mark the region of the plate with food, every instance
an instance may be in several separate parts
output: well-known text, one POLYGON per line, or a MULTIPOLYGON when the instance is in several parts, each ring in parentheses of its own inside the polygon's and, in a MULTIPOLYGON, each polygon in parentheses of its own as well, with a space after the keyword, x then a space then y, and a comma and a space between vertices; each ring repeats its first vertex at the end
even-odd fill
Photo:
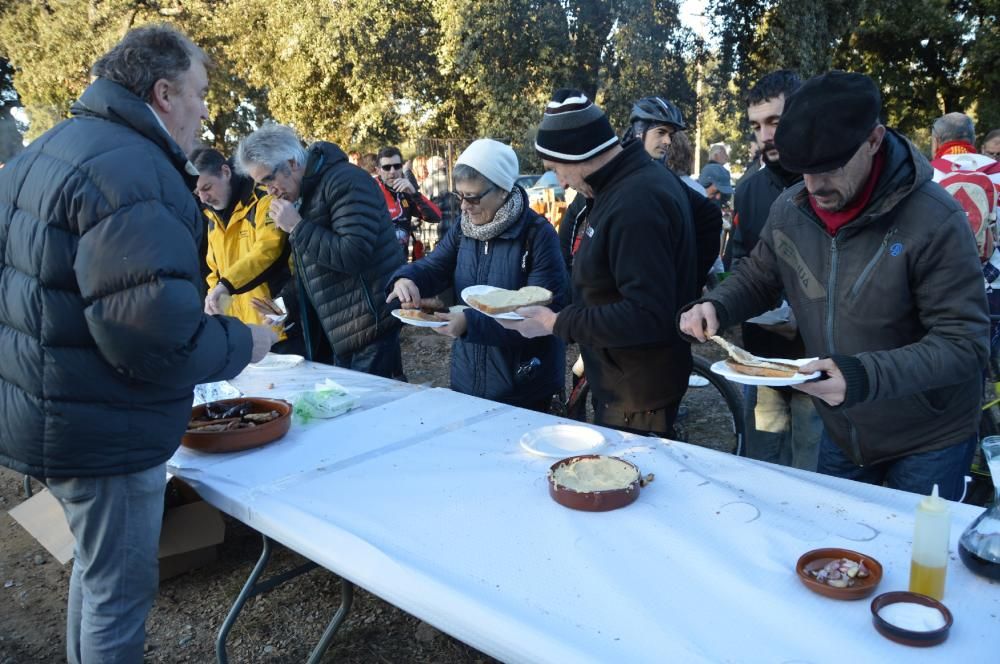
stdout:
POLYGON ((418 327, 428 327, 433 328, 446 326, 449 321, 438 319, 434 313, 429 313, 421 309, 396 309, 391 311, 392 316, 406 324, 418 327))
POLYGON ((292 407, 287 401, 252 397, 245 397, 211 402, 193 407, 187 430, 181 440, 183 446, 204 452, 217 453, 240 451, 261 446, 279 439, 287 433, 291 424, 292 407))
POLYGON ((551 304, 553 297, 552 291, 538 286, 527 286, 514 291, 486 285, 474 285, 462 290, 461 297, 470 307, 488 316, 499 319, 512 320, 523 320, 523 317, 513 312, 517 309, 525 306, 546 305, 551 304))
POLYGON ((584 454, 561 459, 551 466, 548 474, 549 494, 558 503, 568 508, 585 511, 608 511, 627 506, 637 499, 641 487, 654 480, 652 474, 643 477, 636 465, 617 457, 591 454, 584 454))
POLYGON ((729 358, 713 363, 710 368, 713 372, 724 377, 733 382, 750 385, 773 386, 789 386, 803 383, 820 377, 822 372, 800 373, 799 368, 803 365, 813 361, 818 358, 790 359, 760 358, 718 336, 713 336, 709 338, 728 352, 729 358))
POLYGON ((838 548, 823 548, 810 551, 802 555, 796 563, 796 572, 802 583, 811 590, 819 594, 833 599, 846 600, 854 600, 866 597, 872 593, 878 585, 883 575, 883 568, 877 560, 865 554, 850 550, 838 548))

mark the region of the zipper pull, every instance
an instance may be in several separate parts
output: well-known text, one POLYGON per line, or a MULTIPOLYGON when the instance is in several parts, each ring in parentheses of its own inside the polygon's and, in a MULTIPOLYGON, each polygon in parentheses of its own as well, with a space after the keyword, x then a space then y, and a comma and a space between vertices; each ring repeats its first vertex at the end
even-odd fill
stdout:
POLYGON ((489 250, 489 240, 486 240, 484 244, 484 255, 487 255, 489 250))

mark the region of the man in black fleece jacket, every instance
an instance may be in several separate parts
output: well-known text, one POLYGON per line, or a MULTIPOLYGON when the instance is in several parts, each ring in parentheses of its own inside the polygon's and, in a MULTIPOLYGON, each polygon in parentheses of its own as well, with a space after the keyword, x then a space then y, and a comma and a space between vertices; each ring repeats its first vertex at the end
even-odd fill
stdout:
POLYGON ((691 367, 690 351, 671 324, 679 305, 696 293, 696 251, 691 211, 683 184, 650 158, 638 140, 621 147, 603 112, 578 90, 558 90, 547 108, 536 138, 536 148, 548 169, 554 170, 563 184, 593 200, 588 229, 576 254, 573 269, 574 303, 556 314, 546 307, 527 307, 517 310, 526 320, 503 324, 530 338, 554 333, 568 342, 579 342, 592 391, 597 423, 629 431, 671 437, 679 403, 685 391, 691 367))

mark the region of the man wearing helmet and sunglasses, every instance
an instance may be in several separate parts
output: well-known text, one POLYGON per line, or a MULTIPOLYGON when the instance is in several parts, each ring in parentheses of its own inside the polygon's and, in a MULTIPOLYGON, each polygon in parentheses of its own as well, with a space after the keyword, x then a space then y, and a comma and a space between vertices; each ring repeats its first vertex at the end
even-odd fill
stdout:
MULTIPOLYGON (((635 103, 630 114, 630 133, 625 136, 623 144, 633 137, 641 141, 648 155, 665 166, 674 133, 687 129, 679 108, 663 97, 643 97, 635 103)), ((722 220, 720 209, 707 198, 689 186, 685 186, 694 224, 699 289, 704 286, 709 271, 719 255, 722 220)))

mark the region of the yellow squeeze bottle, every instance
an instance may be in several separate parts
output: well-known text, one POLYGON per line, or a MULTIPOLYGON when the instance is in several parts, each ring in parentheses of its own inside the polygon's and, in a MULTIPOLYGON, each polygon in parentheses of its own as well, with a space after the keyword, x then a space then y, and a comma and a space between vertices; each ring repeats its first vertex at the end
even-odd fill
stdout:
POLYGON ((911 568, 909 590, 929 596, 939 600, 943 599, 949 549, 950 517, 947 501, 939 497, 937 484, 934 484, 931 495, 921 499, 916 511, 912 549, 911 568))

